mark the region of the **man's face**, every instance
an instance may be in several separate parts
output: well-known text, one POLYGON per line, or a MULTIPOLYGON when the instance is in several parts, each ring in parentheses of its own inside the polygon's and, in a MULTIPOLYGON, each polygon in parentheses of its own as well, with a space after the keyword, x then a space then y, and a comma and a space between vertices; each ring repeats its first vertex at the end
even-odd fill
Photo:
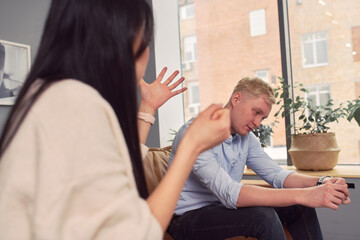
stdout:
POLYGON ((231 99, 232 108, 230 109, 231 127, 231 132, 244 136, 246 135, 255 128, 260 126, 261 121, 266 118, 267 118, 271 110, 272 106, 266 103, 265 96, 256 97, 248 93, 244 92, 236 92, 231 99))

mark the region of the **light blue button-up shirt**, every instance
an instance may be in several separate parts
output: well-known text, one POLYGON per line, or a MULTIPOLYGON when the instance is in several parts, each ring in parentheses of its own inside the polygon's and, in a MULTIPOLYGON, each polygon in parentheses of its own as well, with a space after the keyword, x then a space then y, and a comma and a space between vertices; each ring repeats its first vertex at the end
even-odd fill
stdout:
MULTIPOLYGON (((226 208, 235 209, 242 186, 240 182, 242 178, 245 165, 247 165, 263 179, 275 188, 282 188, 285 178, 295 171, 284 170, 263 151, 259 141, 251 131, 248 135, 244 136, 236 135, 232 135, 223 142, 211 149, 200 154, 197 159, 180 195, 175 211, 175 214, 181 215, 188 211, 213 204, 223 204, 226 208)), ((192 120, 190 120, 180 128, 173 142, 171 154, 169 160, 169 166, 171 165, 178 146, 192 120)))

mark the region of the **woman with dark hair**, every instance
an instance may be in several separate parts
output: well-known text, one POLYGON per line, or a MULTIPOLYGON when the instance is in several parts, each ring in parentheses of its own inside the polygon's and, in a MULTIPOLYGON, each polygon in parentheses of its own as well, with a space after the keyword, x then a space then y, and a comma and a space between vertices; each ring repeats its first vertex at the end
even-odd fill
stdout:
POLYGON ((170 220, 182 187, 199 153, 223 141, 229 134, 229 114, 219 106, 213 104, 200 114, 185 135, 171 167, 158 187, 148 197, 142 163, 140 144, 145 142, 152 120, 152 115, 166 100, 186 89, 172 90, 184 80, 182 78, 170 86, 177 72, 161 83, 165 69, 150 86, 142 80, 148 60, 148 47, 153 31, 152 11, 144 0, 52 0, 38 52, 34 63, 7 121, 0 143, 0 239, 160 239, 170 220), (142 99, 137 114, 136 84, 140 86, 142 99))

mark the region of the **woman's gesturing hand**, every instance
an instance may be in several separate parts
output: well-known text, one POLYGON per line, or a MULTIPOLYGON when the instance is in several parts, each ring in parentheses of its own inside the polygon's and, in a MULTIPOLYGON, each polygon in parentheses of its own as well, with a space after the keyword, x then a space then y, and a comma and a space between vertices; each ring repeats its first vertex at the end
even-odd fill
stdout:
POLYGON ((186 78, 182 77, 172 84, 171 83, 179 73, 179 71, 175 71, 172 75, 163 82, 161 82, 168 68, 164 67, 155 81, 150 84, 146 83, 142 78, 139 83, 141 94, 141 102, 142 108, 148 110, 147 112, 151 112, 153 113, 167 101, 174 96, 183 92, 188 88, 184 87, 178 90, 173 91, 176 87, 182 83, 186 78))

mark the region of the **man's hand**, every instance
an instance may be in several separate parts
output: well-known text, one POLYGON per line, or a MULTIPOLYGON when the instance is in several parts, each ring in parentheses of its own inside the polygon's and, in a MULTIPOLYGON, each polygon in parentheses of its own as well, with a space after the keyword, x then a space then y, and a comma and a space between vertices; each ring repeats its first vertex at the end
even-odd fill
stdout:
POLYGON ((346 185, 346 180, 343 178, 338 178, 340 177, 332 178, 328 177, 324 179, 323 184, 329 184, 327 183, 333 184, 346 185))
POLYGON ((350 193, 349 192, 346 184, 336 184, 335 181, 342 182, 340 178, 339 180, 333 179, 333 180, 329 178, 324 181, 324 184, 319 186, 307 188, 303 189, 304 193, 301 197, 300 204, 307 206, 316 208, 317 207, 325 207, 337 210, 341 204, 350 204, 351 201, 349 197, 350 193))

